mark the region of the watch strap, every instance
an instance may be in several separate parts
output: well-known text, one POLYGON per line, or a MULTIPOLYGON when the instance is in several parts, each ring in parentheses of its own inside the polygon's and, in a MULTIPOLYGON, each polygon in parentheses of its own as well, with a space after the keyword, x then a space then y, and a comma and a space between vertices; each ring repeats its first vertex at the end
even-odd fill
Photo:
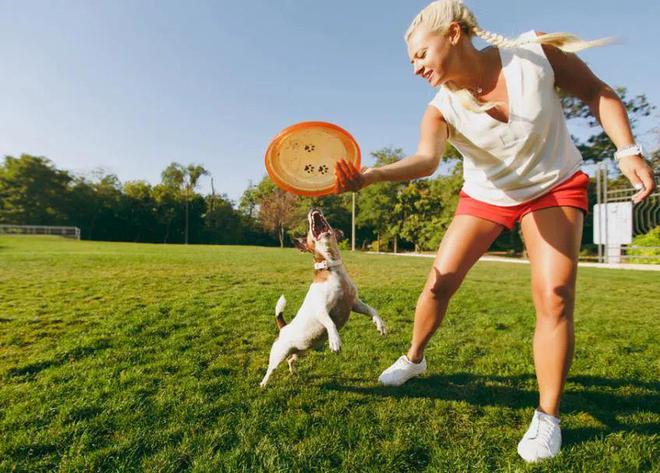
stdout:
POLYGON ((641 155, 643 154, 643 150, 641 146, 637 144, 632 144, 634 145, 629 145, 622 148, 618 150, 614 153, 614 157, 617 162, 622 158, 632 156, 641 155))

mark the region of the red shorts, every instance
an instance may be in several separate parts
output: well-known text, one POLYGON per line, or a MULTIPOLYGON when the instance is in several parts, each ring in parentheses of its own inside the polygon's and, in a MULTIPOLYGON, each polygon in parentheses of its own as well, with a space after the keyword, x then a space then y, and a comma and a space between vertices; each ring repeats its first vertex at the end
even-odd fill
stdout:
POLYGON ((461 192, 455 215, 471 215, 501 224, 509 230, 513 228, 516 221, 520 221, 524 216, 530 212, 544 208, 566 206, 578 208, 588 214, 588 198, 587 191, 590 177, 582 171, 577 171, 574 175, 559 185, 553 188, 545 194, 533 200, 514 206, 497 206, 474 199, 462 191, 461 192))

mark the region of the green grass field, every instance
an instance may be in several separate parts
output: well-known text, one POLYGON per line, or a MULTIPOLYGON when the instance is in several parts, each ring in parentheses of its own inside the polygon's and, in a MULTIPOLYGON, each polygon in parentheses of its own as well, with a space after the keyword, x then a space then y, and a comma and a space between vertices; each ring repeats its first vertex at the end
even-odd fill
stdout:
POLYGON ((351 471, 553 471, 660 471, 660 316, 660 273, 580 268, 576 314, 577 351, 563 403, 564 450, 556 459, 527 467, 514 451, 538 400, 530 350, 534 321, 527 265, 479 262, 454 298, 444 324, 427 351, 430 371, 400 388, 378 387, 377 375, 407 349, 415 302, 432 260, 344 253, 345 263, 364 300, 376 308, 390 328, 388 337, 380 337, 369 319, 356 313, 342 332, 342 352, 314 351, 299 361, 297 376, 290 376, 284 363, 275 373, 267 390, 258 388, 276 332, 272 309, 280 293, 288 296, 287 321, 293 317, 311 281, 311 258, 292 249, 126 244, 71 241, 57 238, 0 236, 0 471, 351 471))

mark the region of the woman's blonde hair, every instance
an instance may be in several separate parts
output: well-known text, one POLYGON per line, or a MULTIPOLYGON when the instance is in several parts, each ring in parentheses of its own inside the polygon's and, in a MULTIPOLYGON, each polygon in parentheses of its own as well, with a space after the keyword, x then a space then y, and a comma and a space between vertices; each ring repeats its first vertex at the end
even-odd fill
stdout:
MULTIPOLYGON (((415 31, 421 28, 427 31, 439 34, 443 34, 448 30, 451 23, 457 22, 470 39, 474 36, 478 37, 494 46, 502 48, 512 48, 531 43, 546 44, 554 46, 565 52, 572 53, 591 47, 600 46, 610 43, 613 39, 609 38, 589 41, 585 41, 570 33, 550 33, 527 39, 518 38, 510 39, 480 28, 472 11, 464 5, 462 0, 437 0, 426 6, 414 19, 407 30, 404 37, 407 43, 415 31)), ((467 89, 457 89, 454 85, 446 84, 442 85, 458 96, 465 107, 473 111, 484 111, 491 108, 496 104, 479 102, 467 89)))

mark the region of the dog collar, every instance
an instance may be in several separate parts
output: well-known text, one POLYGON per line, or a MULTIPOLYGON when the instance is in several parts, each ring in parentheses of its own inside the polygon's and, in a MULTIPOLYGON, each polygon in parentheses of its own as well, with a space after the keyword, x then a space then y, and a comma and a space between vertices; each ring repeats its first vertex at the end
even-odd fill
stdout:
POLYGON ((328 269, 342 265, 342 260, 330 261, 325 260, 321 262, 315 262, 314 265, 314 269, 317 270, 323 270, 328 269))

